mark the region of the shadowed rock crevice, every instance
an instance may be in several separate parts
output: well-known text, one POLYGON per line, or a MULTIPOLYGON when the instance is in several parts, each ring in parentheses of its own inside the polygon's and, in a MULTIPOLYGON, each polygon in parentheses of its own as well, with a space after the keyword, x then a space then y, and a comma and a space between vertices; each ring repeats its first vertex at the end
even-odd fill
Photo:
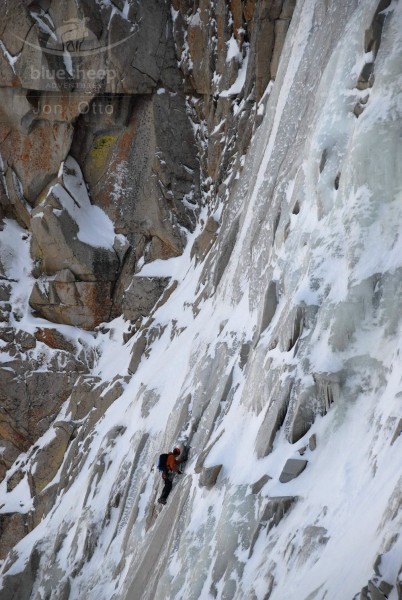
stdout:
POLYGON ((264 306, 262 315, 261 319, 260 330, 260 335, 267 329, 271 322, 275 314, 278 303, 277 286, 275 281, 271 281, 265 294, 264 301, 264 306))

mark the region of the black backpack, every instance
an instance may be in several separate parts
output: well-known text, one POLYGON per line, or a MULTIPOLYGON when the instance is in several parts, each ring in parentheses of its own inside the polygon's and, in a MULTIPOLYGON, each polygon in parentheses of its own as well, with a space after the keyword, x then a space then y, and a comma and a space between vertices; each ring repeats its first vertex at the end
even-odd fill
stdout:
POLYGON ((163 472, 167 470, 167 462, 168 454, 166 453, 164 453, 159 456, 158 465, 157 464, 159 472, 163 472))

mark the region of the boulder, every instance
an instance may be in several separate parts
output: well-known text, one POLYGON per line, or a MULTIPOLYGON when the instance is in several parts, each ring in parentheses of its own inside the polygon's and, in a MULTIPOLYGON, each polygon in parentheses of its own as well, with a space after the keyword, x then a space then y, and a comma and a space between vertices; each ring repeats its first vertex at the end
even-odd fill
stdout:
POLYGON ((316 449, 317 445, 317 441, 316 434, 314 434, 310 436, 308 444, 310 451, 314 451, 316 449))
POLYGON ((21 330, 17 330, 15 334, 15 342, 18 347, 24 352, 28 350, 32 349, 36 347, 36 341, 35 336, 25 331, 21 330))
MULTIPOLYGON (((214 446, 220 438, 223 432, 216 438, 216 439, 205 448, 202 451, 198 456, 194 469, 197 474, 201 473, 204 467, 204 463, 209 453, 214 446)), ((192 402, 191 401, 191 394, 188 398, 188 403, 192 402)))
POLYGON ((199 480, 200 486, 210 489, 215 485, 222 468, 222 465, 216 465, 211 467, 203 467, 201 473, 199 480))
POLYGON ((309 448, 310 451, 314 451, 316 448, 316 434, 313 434, 309 439, 308 444, 297 450, 302 457, 309 448))
MULTIPOLYGON (((112 247, 97 247, 79 239, 80 232, 78 223, 71 215, 69 208, 76 200, 71 197, 62 185, 57 184, 42 203, 32 211, 31 219, 32 239, 32 252, 36 260, 40 262, 42 272, 48 275, 53 275, 58 272, 68 270, 73 274, 72 280, 89 281, 115 281, 119 265, 118 257, 112 247)), ((83 217, 87 215, 86 206, 82 207, 83 217)), ((91 226, 92 221, 88 220, 87 227, 91 226)), ((81 217, 77 213, 77 218, 81 217)))
POLYGON ((258 494, 265 485, 271 478, 271 477, 265 474, 257 481, 251 486, 251 493, 254 494, 258 494))
POLYGON ((279 478, 280 483, 286 483, 299 476, 303 472, 306 467, 308 462, 307 460, 293 459, 288 459, 285 465, 279 478))
POLYGON ((39 314, 51 322, 77 326, 87 330, 92 330, 101 323, 109 320, 112 303, 112 282, 79 281, 69 282, 61 281, 57 279, 49 280, 42 278, 40 284, 35 282, 29 301, 31 307, 39 314))
POLYGON ((50 348, 64 350, 65 352, 74 353, 76 350, 76 346, 70 341, 59 331, 56 329, 45 327, 43 328, 37 328, 35 331, 35 336, 36 340, 42 342, 50 348))

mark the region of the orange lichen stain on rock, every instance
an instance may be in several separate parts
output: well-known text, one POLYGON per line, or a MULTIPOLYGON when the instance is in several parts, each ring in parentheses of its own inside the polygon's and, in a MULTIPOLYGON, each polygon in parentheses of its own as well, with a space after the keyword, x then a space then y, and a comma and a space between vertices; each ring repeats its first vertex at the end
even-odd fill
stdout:
POLYGON ((9 417, 11 421, 11 418, 7 415, 0 417, 0 435, 1 439, 12 444, 21 451, 26 451, 32 443, 29 438, 18 431, 13 422, 13 423, 8 422, 9 417))
MULTIPOLYGON (((24 163, 30 163, 24 165, 24 168, 35 167, 38 159, 36 155, 39 153, 35 152, 32 152, 32 141, 28 138, 22 139, 22 150, 19 156, 21 161, 24 163)), ((18 157, 17 158, 18 161, 18 157)))
POLYGON ((244 11, 244 15, 248 23, 252 21, 254 14, 256 6, 256 0, 247 0, 243 10, 244 11))
POLYGON ((55 349, 59 349, 64 350, 70 352, 74 351, 74 345, 65 338, 61 333, 56 330, 49 328, 38 328, 35 332, 35 338, 49 347, 55 349))
POLYGON ((234 37, 237 39, 239 35, 239 31, 242 27, 242 5, 240 0, 230 0, 230 9, 232 14, 233 22, 233 29, 234 37))
POLYGON ((15 133, 16 146, 21 148, 19 155, 20 160, 25 163, 29 160, 29 167, 30 171, 34 170, 43 171, 47 170, 52 163, 55 147, 59 147, 57 140, 59 127, 58 124, 52 124, 45 122, 32 129, 34 130, 27 136, 15 133))
POLYGON ((136 130, 136 126, 131 124, 130 124, 129 128, 125 131, 124 131, 119 140, 118 149, 117 162, 122 162, 120 161, 126 160, 127 154, 131 147, 135 136, 136 130))
POLYGON ((100 323, 109 319, 111 307, 111 284, 108 282, 80 282, 80 298, 81 302, 85 307, 89 314, 91 314, 92 320, 90 327, 84 327, 92 329, 100 323))

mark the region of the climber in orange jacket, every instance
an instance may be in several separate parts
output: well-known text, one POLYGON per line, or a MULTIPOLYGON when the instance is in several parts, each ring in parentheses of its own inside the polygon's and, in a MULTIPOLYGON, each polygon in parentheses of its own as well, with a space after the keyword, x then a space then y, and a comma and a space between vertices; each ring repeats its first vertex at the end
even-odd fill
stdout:
POLYGON ((182 474, 179 466, 182 461, 180 456, 181 452, 180 448, 175 447, 173 451, 167 454, 166 463, 166 467, 162 473, 162 477, 164 481, 164 487, 161 495, 157 502, 162 504, 166 504, 167 498, 171 491, 173 482, 174 475, 177 473, 182 474))

